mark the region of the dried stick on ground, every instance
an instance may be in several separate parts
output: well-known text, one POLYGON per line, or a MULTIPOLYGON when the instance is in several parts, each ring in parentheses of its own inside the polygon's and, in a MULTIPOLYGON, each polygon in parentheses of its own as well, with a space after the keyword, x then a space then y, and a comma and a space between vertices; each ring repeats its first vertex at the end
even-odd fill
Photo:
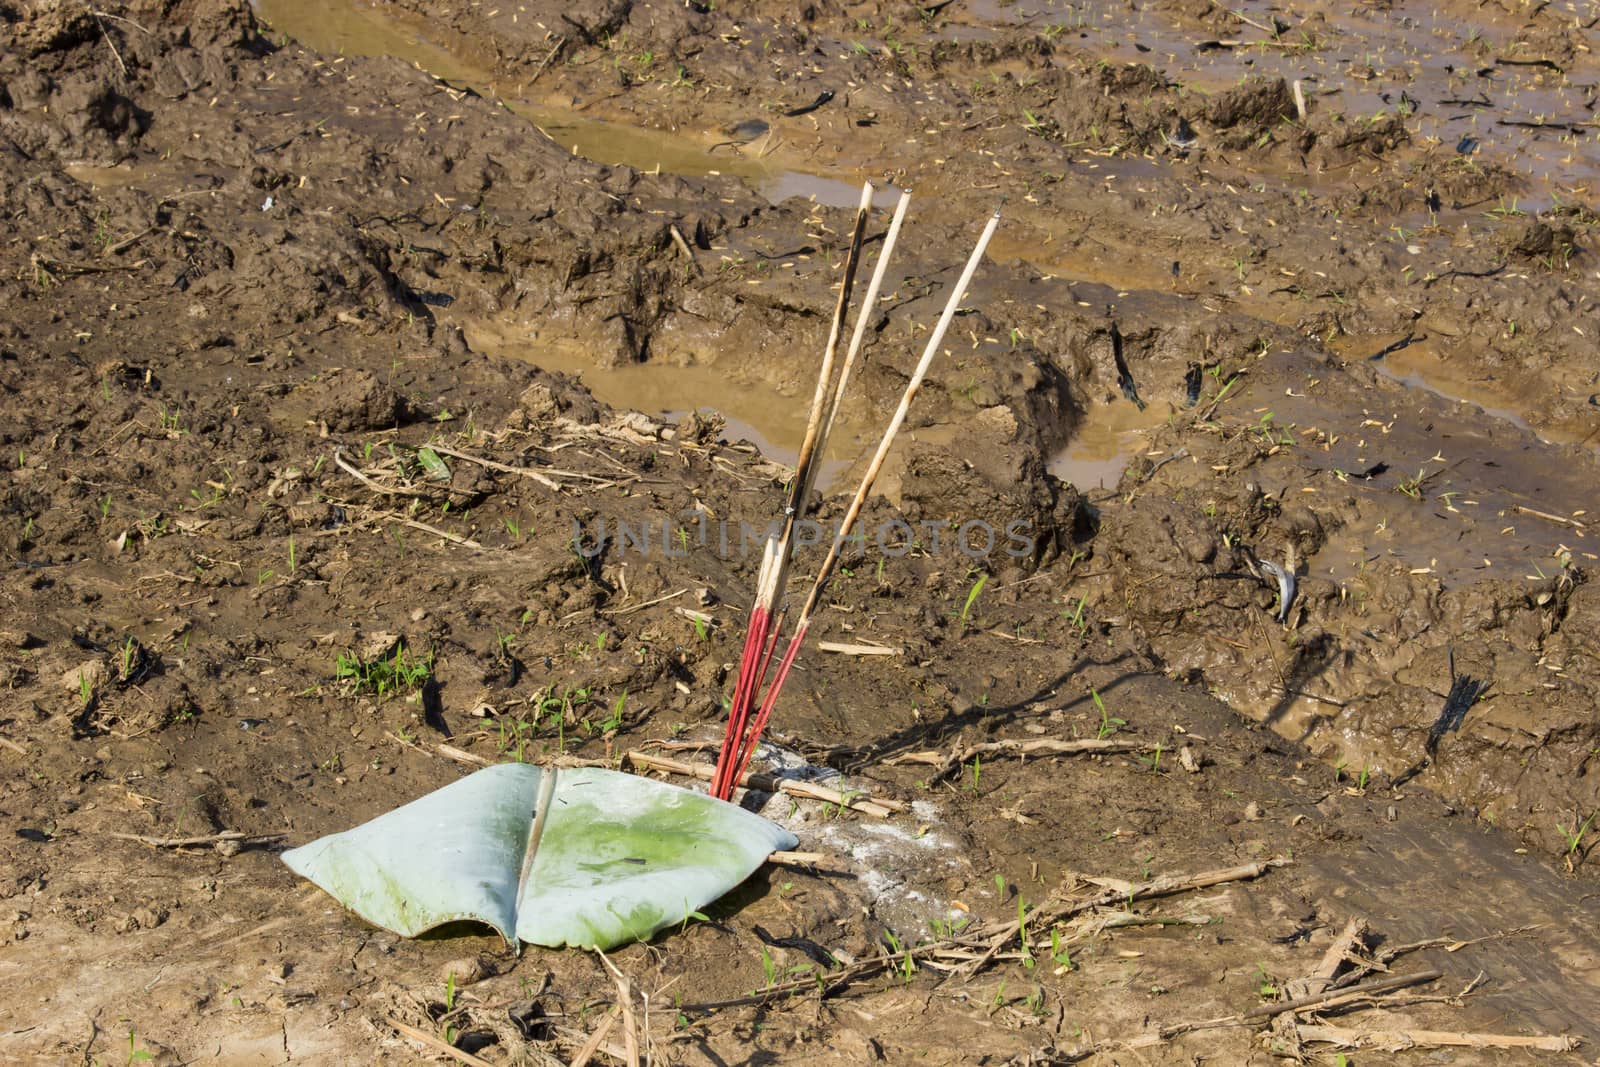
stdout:
POLYGON ((283 839, 286 834, 250 835, 237 831, 226 831, 209 835, 176 838, 164 838, 118 832, 112 832, 107 835, 113 838, 137 842, 155 848, 179 848, 223 845, 232 843, 243 847, 271 843, 283 839))
POLYGON ((885 765, 913 764, 940 767, 937 777, 949 772, 975 756, 1002 755, 1015 755, 1019 757, 1039 756, 1112 754, 1156 751, 1157 745, 1128 740, 1094 739, 1062 740, 1042 738, 1030 740, 1006 740, 958 745, 948 753, 932 750, 907 753, 886 759, 885 765))
POLYGON ((387 1023, 401 1034, 424 1045, 436 1053, 443 1054, 468 1067, 496 1067, 489 1062, 448 1044, 437 1037, 417 1028, 391 1017, 387 1023))
POLYGON ((435 452, 492 469, 526 477, 552 490, 561 490, 561 484, 539 472, 525 467, 518 467, 490 460, 436 444, 429 445, 435 452))
POLYGON ((1469 939, 1459 939, 1444 937, 1431 938, 1387 948, 1377 954, 1378 962, 1386 965, 1402 955, 1423 949, 1441 947, 1452 954, 1462 948, 1490 941, 1505 939, 1530 933, 1542 928, 1542 924, 1535 924, 1496 932, 1469 939))
MULTIPOLYGON (((901 801, 841 791, 810 782, 793 779, 775 778, 768 775, 747 773, 741 776, 738 785, 771 793, 782 792, 792 796, 821 801, 882 818, 907 809, 901 801)), ((668 772, 710 781, 714 779, 715 769, 709 765, 678 760, 631 750, 624 757, 631 766, 668 772)))
POLYGON ((1046 901, 1025 916, 1004 925, 991 937, 986 952, 964 968, 967 975, 975 974, 1022 931, 1025 922, 1037 929, 1044 929, 1063 919, 1109 904, 1161 896, 1237 881, 1254 879, 1274 867, 1287 865, 1292 861, 1279 857, 1270 860, 1240 865, 1187 876, 1166 876, 1135 884, 1107 878, 1083 879, 1091 884, 1110 886, 1095 897, 1064 901, 1054 898, 1046 901))
MULTIPOLYGON (((408 518, 397 513, 387 512, 372 508, 365 508, 366 514, 361 521, 370 522, 381 520, 405 526, 439 538, 462 547, 473 549, 482 549, 482 544, 472 539, 461 536, 420 521, 408 518)), ((359 505, 345 505, 349 507, 362 507, 359 505)))
POLYGON ((570 1067, 585 1067, 606 1041, 607 1036, 622 1014, 621 1004, 615 1006, 601 1020, 594 1031, 582 1045, 570 1063, 570 1067))
POLYGON ((606 969, 610 971, 616 985, 623 1029, 624 1051, 628 1067, 639 1067, 640 1062, 637 1026, 632 1007, 633 994, 631 981, 611 962, 604 952, 596 950, 606 969))
MULTIPOLYGON (((1133 887, 1131 892, 1107 891, 1090 897, 1067 900, 1053 898, 1026 915, 1027 926, 1047 936, 1028 940, 1026 958, 1022 952, 1023 925, 1014 921, 998 928, 991 936, 981 927, 970 928, 960 934, 856 962, 836 971, 775 984, 759 994, 681 1006, 681 1012, 705 1012, 740 1006, 757 1005, 815 991, 824 998, 834 995, 857 981, 905 965, 956 964, 960 967, 938 966, 938 970, 970 973, 996 959, 1034 958, 1051 948, 1047 934, 1056 922, 1111 904, 1123 904, 1130 899, 1160 896, 1258 877, 1274 867, 1286 865, 1289 860, 1276 859, 1182 876, 1168 876, 1133 887), (1003 952, 1015 942, 1016 951, 1003 952)), ((1242 1025, 1236 1016, 1214 1022, 1188 1026, 1242 1025)), ((1088 925, 1083 936, 1090 936, 1104 926, 1088 925)))
POLYGON ((1298 1031, 1303 1040, 1328 1043, 1344 1048, 1366 1048, 1395 1052, 1411 1048, 1448 1047, 1523 1049, 1558 1052, 1575 1050, 1582 1043, 1577 1039, 1561 1035, 1511 1035, 1408 1029, 1362 1029, 1302 1024, 1298 1031))
POLYGON ((1390 976, 1351 986, 1258 1006, 1247 1011, 1240 1017, 1245 1020, 1267 1019, 1284 1012, 1314 1007, 1328 1007, 1390 991, 1436 980, 1443 976, 1441 971, 1431 969, 1411 974, 1390 976))
POLYGON ((1347 961, 1347 957, 1361 944, 1367 932, 1367 922, 1360 918, 1351 918, 1338 936, 1325 952, 1318 964, 1306 978, 1287 983, 1286 990, 1290 997, 1299 997, 1323 992, 1332 984, 1340 969, 1347 961))

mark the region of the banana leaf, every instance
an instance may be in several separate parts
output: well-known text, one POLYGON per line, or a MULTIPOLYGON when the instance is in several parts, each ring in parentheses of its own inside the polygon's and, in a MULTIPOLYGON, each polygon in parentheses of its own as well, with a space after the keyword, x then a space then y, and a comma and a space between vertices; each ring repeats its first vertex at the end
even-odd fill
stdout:
POLYGON ((749 877, 773 851, 794 848, 794 835, 737 806, 675 786, 620 772, 591 768, 553 770, 525 764, 503 764, 480 771, 348 831, 333 834, 282 854, 283 861, 367 921, 409 938, 450 922, 473 920, 495 928, 513 947, 520 941, 550 947, 606 948, 651 936, 662 928, 684 922, 749 877))

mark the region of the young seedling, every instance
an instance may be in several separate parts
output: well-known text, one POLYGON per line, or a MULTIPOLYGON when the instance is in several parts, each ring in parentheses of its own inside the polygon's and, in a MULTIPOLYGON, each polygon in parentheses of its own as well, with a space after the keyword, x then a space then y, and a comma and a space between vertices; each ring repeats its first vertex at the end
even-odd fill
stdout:
POLYGON ((988 579, 989 575, 985 572, 980 574, 968 593, 964 604, 959 616, 959 621, 964 629, 974 604, 981 593, 988 579))
POLYGON ((1058 966, 1058 971, 1062 973, 1073 970, 1074 966, 1071 956, 1069 947, 1062 940, 1060 926, 1053 926, 1051 932, 1051 957, 1058 966))
POLYGON ((628 692, 626 687, 614 704, 610 717, 601 725, 601 734, 608 734, 618 729, 623 722, 624 714, 624 707, 628 692))
POLYGON ((1080 637, 1084 636, 1088 628, 1088 624, 1084 616, 1084 611, 1087 597, 1083 594, 1079 600, 1074 611, 1070 613, 1066 612, 1061 613, 1075 629, 1080 637))
POLYGON ((762 945, 760 950, 763 969, 765 977, 765 988, 772 988, 777 972, 777 966, 766 946, 762 945))
POLYGON ((1103 701, 1096 690, 1091 690, 1091 697, 1101 716, 1101 722, 1096 736, 1097 740, 1105 738, 1116 732, 1117 728, 1127 724, 1123 719, 1110 717, 1103 701))
MULTIPOLYGON (((456 975, 452 969, 447 976, 444 1005, 445 1009, 445 1016, 447 1020, 455 1011, 456 991, 456 975)), ((453 1046, 456 1040, 457 1032, 453 1024, 446 1022, 442 1029, 441 1038, 448 1045, 453 1046)))
POLYGON ((884 936, 885 940, 891 950, 891 955, 901 957, 900 962, 894 966, 901 977, 903 984, 909 985, 916 973, 917 969, 910 947, 903 944, 892 931, 884 930, 884 936))
POLYGON ((1017 900, 1018 937, 1022 952, 1022 961, 1025 969, 1032 970, 1036 962, 1032 952, 1026 923, 1027 919, 1027 905, 1024 897, 1019 892, 1017 900))
POLYGON ((411 655, 403 643, 397 645, 391 658, 368 662, 355 653, 340 653, 336 658, 335 677, 350 694, 370 693, 382 700, 397 691, 415 692, 421 689, 432 677, 433 653, 421 658, 411 655))
POLYGON ((1575 870, 1584 839, 1600 813, 1599 808, 1573 830, 1557 826, 1558 831, 1562 834, 1567 843, 1567 848, 1563 858, 1566 867, 1570 874, 1575 870))

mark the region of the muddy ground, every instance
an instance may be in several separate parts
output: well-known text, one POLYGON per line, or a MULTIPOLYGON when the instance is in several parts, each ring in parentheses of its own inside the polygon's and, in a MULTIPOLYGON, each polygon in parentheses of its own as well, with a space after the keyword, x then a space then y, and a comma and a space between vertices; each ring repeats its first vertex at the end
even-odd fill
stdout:
MULTIPOLYGON (((0 0, 0 683, 1 1052, 14 1063, 329 1063, 436 1059, 402 1023, 494 1063, 569 1062, 619 997, 596 957, 506 947, 473 931, 408 942, 369 928, 289 873, 274 852, 350 826, 498 759, 592 760, 716 739, 757 559, 739 549, 739 524, 766 525, 792 461, 860 179, 916 189, 818 517, 835 518, 858 455, 899 390, 982 222, 1002 200, 1006 217, 867 517, 911 530, 850 560, 817 627, 823 640, 890 647, 883 657, 804 651, 773 728, 788 753, 911 809, 890 819, 750 794, 825 862, 765 870, 701 922, 611 956, 650 1005, 634 1028, 659 1063, 1267 1063, 1296 1052, 1331 1065, 1333 1046, 1261 1020, 1188 1030, 1290 994, 1354 917, 1373 953, 1442 938, 1390 963, 1443 978, 1325 1020, 1345 1028, 1571 1036, 1579 1050, 1345 1050, 1348 1063, 1596 1061, 1600 899, 1590 855, 1600 803, 1600 595, 1592 582, 1600 400, 1594 198, 1597 24, 1578 4, 1162 4, 767 5, 423 2, 347 5, 0 0), (1141 881, 1277 858, 1260 877, 1126 905, 1097 925, 1063 922, 1049 961, 1006 952, 960 974, 941 958, 812 992, 711 1009, 781 982, 1090 892, 1086 877, 1141 881), (962 552, 957 530, 972 520, 1029 531, 1025 551, 962 552), (1006 743, 1124 741, 1129 751, 1017 760, 1006 743), (398 653, 409 670, 380 694, 340 665, 398 653), (1440 725, 1458 677, 1490 682, 1454 731, 1440 725), (1296 573, 1292 602, 1249 573, 1258 558, 1296 573), (248 841, 163 849, 115 834, 174 840, 235 831, 248 841), (430 475, 416 449, 431 442, 449 471, 430 475)), ((596 1055, 626 1060, 620 1024, 596 1055)))

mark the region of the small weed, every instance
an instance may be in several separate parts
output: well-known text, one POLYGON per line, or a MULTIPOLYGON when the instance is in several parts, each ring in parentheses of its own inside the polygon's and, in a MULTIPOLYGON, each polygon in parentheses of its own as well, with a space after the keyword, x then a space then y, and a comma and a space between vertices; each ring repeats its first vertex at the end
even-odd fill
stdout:
POLYGON ((127 1063, 131 1064, 153 1060, 154 1056, 148 1049, 138 1049, 134 1031, 130 1029, 128 1036, 128 1044, 127 1063))
POLYGON ((1275 997, 1278 993, 1278 988, 1266 974, 1263 967, 1258 965, 1256 973, 1258 994, 1265 1000, 1275 997))
POLYGON ((901 961, 894 966, 902 980, 903 984, 909 985, 915 976, 917 969, 910 947, 903 944, 892 931, 885 930, 883 937, 891 950, 891 954, 901 956, 901 961))
POLYGON ((686 930, 688 925, 691 920, 695 920, 703 922, 710 922, 709 916, 701 911, 689 909, 685 901, 685 914, 680 927, 680 933, 686 930))
MULTIPOLYGON (((446 1017, 455 1012, 456 992, 456 976, 453 970, 447 975, 444 1004, 446 1017)), ((442 1028, 441 1037, 447 1045, 454 1045, 457 1035, 456 1027, 448 1023, 442 1028)))
POLYGON ((335 677, 350 694, 370 693, 382 700, 399 691, 417 691, 432 678, 434 656, 431 651, 424 657, 413 656, 401 642, 396 647, 392 656, 369 662, 354 653, 340 653, 336 660, 335 677))

